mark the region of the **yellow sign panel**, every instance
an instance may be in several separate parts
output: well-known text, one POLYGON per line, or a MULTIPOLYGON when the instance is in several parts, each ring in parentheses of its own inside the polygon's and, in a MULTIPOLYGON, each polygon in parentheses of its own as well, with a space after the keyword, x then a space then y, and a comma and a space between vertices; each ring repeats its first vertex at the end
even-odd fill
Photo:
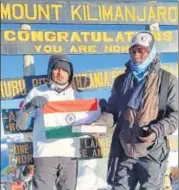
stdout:
POLYGON ((80 154, 81 158, 99 158, 106 157, 110 154, 109 153, 111 142, 111 137, 103 137, 101 138, 84 138, 80 139, 80 154))
POLYGON ((33 123, 30 123, 28 127, 29 128, 25 130, 21 130, 16 124, 16 120, 19 113, 19 109, 2 109, 1 111, 2 113, 1 118, 2 116, 2 121, 4 129, 4 134, 8 135, 9 134, 26 133, 32 132, 33 123))
MULTIPOLYGON (((78 88, 84 91, 89 90, 91 90, 103 88, 111 88, 112 85, 115 78, 120 75, 124 72, 124 68, 117 68, 115 69, 105 70, 95 71, 91 71, 83 73, 76 73, 74 79, 76 84, 78 88), (83 78, 85 80, 79 80, 83 78)), ((32 88, 44 83, 47 82, 47 76, 45 75, 40 75, 42 76, 30 77, 24 79, 2 80, 1 83, 1 100, 7 99, 20 98, 25 97, 26 95, 32 88)), ((177 77, 178 77, 178 64, 170 63, 172 64, 162 64, 162 68, 163 68, 170 72, 177 77)))
POLYGON ((4 0, 1 4, 1 22, 5 23, 58 23, 93 24, 151 24, 155 22, 165 25, 178 25, 178 4, 176 3, 127 3, 105 2, 101 2, 103 3, 87 1, 83 2, 75 1, 71 1, 67 2, 59 0, 57 3, 49 0, 43 1, 17 1, 15 2, 11 1, 7 2, 4 0))
POLYGON ((10 80, 6 81, 8 80, 1 81, 1 98, 6 97, 8 99, 12 99, 10 98, 17 96, 15 95, 19 95, 23 97, 24 96, 27 94, 27 90, 25 82, 25 80, 21 79, 13 79, 15 80, 10 80))
MULTIPOLYGON (((120 32, 98 31, 48 31, 42 31, 6 30, 2 30, 1 41, 1 54, 13 55, 24 54, 51 54, 56 53, 79 54, 99 54, 122 53, 128 53, 129 45, 133 36, 138 31, 124 31, 120 32)), ((158 52, 178 52, 178 31, 152 31, 155 38, 158 52)))
POLYGON ((10 144, 8 146, 9 156, 11 164, 18 166, 31 165, 33 164, 33 147, 32 142, 26 142, 22 143, 10 144))

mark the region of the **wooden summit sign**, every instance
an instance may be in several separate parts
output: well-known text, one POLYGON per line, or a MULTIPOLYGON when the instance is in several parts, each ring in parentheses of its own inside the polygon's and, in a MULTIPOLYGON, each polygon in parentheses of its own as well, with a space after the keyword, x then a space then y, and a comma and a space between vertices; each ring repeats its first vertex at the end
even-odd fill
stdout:
POLYGON ((111 137, 107 136, 108 137, 94 138, 81 138, 80 141, 80 158, 83 159, 90 159, 106 157, 110 154, 109 153, 111 142, 111 137))
MULTIPOLYGON (((1 80, 1 97, 0 95, 1 100, 12 99, 24 98, 31 89, 35 87, 43 84, 47 82, 48 81, 47 76, 48 75, 40 75, 38 76, 32 76, 21 78, 7 79, 1 80)), ((124 68, 115 68, 117 69, 104 70, 94 71, 90 71, 82 73, 76 73, 74 77, 74 80, 78 89, 85 91, 87 90, 91 90, 99 88, 107 88, 111 87, 113 82, 116 77, 122 73, 124 68)))
POLYGON ((22 142, 24 143, 20 143, 8 144, 8 152, 10 163, 10 165, 20 166, 33 165, 34 162, 33 157, 33 146, 32 142, 22 142))
MULTIPOLYGON (((82 73, 76 73, 74 77, 74 80, 79 90, 85 91, 99 89, 111 88, 114 80, 115 78, 123 73, 125 68, 124 67, 121 67, 117 68, 113 68, 106 70, 102 70, 90 71, 82 73)), ((1 100, 12 99, 24 98, 31 89, 47 82, 47 75, 40 75, 38 76, 31 76, 22 78, 6 79, 1 80, 1 94, 0 98, 1 100)), ((162 68, 166 69, 169 72, 178 77, 178 64, 176 63, 165 63, 167 64, 162 64, 162 68)))
POLYGON ((32 121, 28 127, 28 129, 24 130, 20 130, 16 125, 16 120, 18 116, 20 110, 18 109, 2 109, 2 121, 4 129, 4 131, 5 135, 12 134, 23 133, 27 133, 32 132, 33 127, 33 123, 32 121))
MULTIPOLYGON (((110 31, 77 31, 45 30, 40 30, 36 31, 30 30, 31 31, 7 29, 1 31, 1 54, 6 55, 11 55, 34 54, 52 54, 56 53, 75 54, 109 54, 128 53, 129 46, 133 35, 137 33, 137 31, 116 31, 118 32, 110 31)), ((152 32, 155 38, 158 52, 178 52, 178 31, 176 30, 174 31, 154 31, 152 32)))
POLYGON ((84 1, 76 0, 72 1, 52 0, 23 0, 25 1, 12 0, 8 1, 2 0, 1 3, 1 22, 4 23, 54 23, 85 24, 142 24, 147 25, 152 23, 157 22, 161 25, 178 25, 178 4, 173 2, 167 3, 159 2, 155 3, 153 2, 149 3, 143 2, 123 3, 115 1, 90 1, 88 0, 84 1))

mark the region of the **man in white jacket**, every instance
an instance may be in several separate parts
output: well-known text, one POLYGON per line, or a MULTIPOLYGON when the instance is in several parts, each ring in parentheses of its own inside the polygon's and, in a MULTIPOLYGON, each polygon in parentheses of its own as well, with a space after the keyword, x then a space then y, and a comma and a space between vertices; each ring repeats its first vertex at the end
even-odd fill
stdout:
MULTIPOLYGON (((33 120, 34 124, 33 131, 33 153, 35 169, 34 173, 33 182, 33 190, 50 190, 54 189, 61 190, 75 190, 77 181, 77 157, 79 157, 79 138, 75 138, 53 139, 52 140, 46 139, 45 132, 42 110, 43 106, 49 101, 73 100, 80 98, 80 92, 72 88, 73 68, 72 64, 66 55, 52 55, 49 60, 48 73, 49 83, 41 85, 32 89, 29 93, 25 99, 23 107, 21 109, 19 116, 17 120, 17 124, 20 129, 24 129, 25 123, 31 122, 33 120)), ((110 115, 110 120, 111 126, 113 121, 110 115)), ((100 116, 96 115, 96 119, 100 116)))

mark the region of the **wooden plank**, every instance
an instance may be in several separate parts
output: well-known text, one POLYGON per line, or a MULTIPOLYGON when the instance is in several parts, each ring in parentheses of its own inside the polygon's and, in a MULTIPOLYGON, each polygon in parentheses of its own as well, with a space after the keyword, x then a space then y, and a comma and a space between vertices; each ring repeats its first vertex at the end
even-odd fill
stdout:
POLYGON ((1 3, 1 23, 55 23, 60 24, 58 23, 81 24, 145 24, 151 24, 158 21, 160 25, 178 25, 178 5, 176 1, 176 3, 150 2, 139 2, 134 1, 125 3, 126 2, 114 1, 91 1, 87 0, 85 1, 75 0, 71 1, 53 0, 55 1, 47 0, 24 0, 26 1, 11 0, 7 2, 4 0, 1 3))
MULTIPOLYGON (((128 53, 131 40, 132 36, 139 31, 80 31, 74 30, 76 31, 46 30, 40 30, 36 31, 32 30, 21 31, 21 30, 6 29, 1 31, 1 55, 17 55, 28 54, 32 55, 61 53, 70 54, 111 54, 128 53)), ((152 31, 156 41, 156 47, 158 52, 178 52, 178 30, 172 31, 152 31)))

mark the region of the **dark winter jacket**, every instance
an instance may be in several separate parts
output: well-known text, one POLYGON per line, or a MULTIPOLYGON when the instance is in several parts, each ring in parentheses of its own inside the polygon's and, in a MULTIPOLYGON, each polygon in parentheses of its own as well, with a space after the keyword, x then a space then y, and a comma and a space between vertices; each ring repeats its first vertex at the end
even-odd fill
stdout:
MULTIPOLYGON (((145 156, 147 159, 151 159, 159 163, 160 163, 166 158, 169 151, 166 140, 166 136, 172 134, 177 129, 178 125, 178 80, 172 75, 170 75, 169 84, 168 95, 167 93, 166 113, 164 117, 154 121, 151 121, 150 128, 157 134, 157 138, 151 147, 147 149, 147 155, 145 156)), ((117 168, 119 162, 123 155, 126 155, 120 139, 124 119, 123 115, 129 99, 132 92, 128 92, 127 95, 124 95, 121 89, 126 76, 126 72, 129 72, 128 67, 125 73, 116 78, 114 82, 111 95, 108 101, 107 110, 108 112, 113 114, 116 123, 115 125, 115 129, 113 134, 112 141, 109 158, 108 167, 108 183, 111 184, 115 175, 117 168)), ((160 66, 159 60, 157 60, 153 69, 160 75, 160 84, 161 82, 161 74, 162 70, 160 66)), ((160 97, 160 91, 159 94, 155 94, 160 97)), ((129 140, 130 142, 130 135, 129 140)))

